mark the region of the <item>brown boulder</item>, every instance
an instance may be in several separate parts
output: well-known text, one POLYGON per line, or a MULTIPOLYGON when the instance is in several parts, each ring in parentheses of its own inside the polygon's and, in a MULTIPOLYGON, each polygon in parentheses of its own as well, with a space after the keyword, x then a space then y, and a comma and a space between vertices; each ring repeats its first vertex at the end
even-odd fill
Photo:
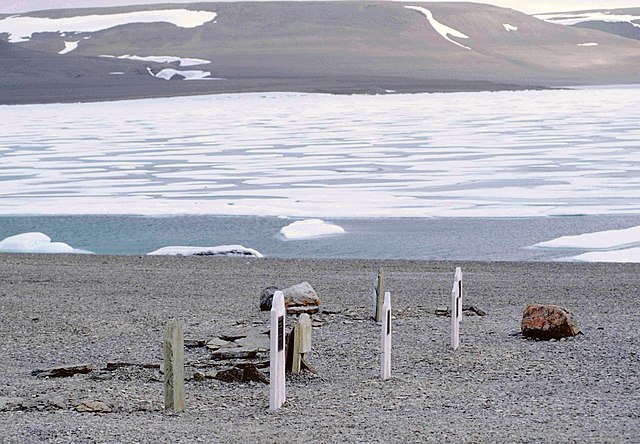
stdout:
POLYGON ((530 305, 524 310, 521 325, 521 331, 524 336, 542 340, 559 339, 574 336, 578 334, 579 330, 575 322, 572 317, 572 313, 564 308, 554 305, 544 305, 537 304, 530 305))

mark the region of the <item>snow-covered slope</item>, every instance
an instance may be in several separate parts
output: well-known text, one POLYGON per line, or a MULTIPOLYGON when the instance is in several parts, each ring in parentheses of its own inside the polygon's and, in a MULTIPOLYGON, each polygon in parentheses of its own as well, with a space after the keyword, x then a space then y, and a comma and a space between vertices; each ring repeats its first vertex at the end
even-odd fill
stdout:
MULTIPOLYGON (((45 61, 43 72, 67 73, 64 86, 39 73, 37 81, 8 83, 4 77, 19 71, 33 77, 28 65, 16 58, 0 75, 4 87, 0 93, 0 103, 13 103, 6 100, 7 91, 29 95, 32 85, 45 85, 44 96, 75 94, 82 100, 82 90, 91 91, 99 84, 101 97, 108 98, 252 91, 317 91, 339 93, 366 93, 514 89, 525 87, 581 84, 634 83, 639 82, 640 44, 615 35, 553 23, 567 21, 548 17, 543 20, 512 10, 474 3, 356 2, 224 2, 45 11, 0 17, 0 39, 26 50, 38 51, 61 57, 45 61), (97 82, 94 76, 117 77, 122 81, 97 82), (197 64, 197 70, 183 70, 190 61, 197 64), (89 60, 90 69, 83 69, 81 59, 89 60), (111 84, 136 86, 126 91, 124 86, 110 87, 111 84), (217 80, 163 82, 168 78, 174 80, 217 80), (199 72, 182 74, 167 70, 199 72), (123 67, 123 61, 137 62, 123 67), (112 72, 126 72, 117 76, 112 72)), ((626 23, 635 28, 635 18, 626 23)), ((94 100, 87 91, 85 100, 94 100)))

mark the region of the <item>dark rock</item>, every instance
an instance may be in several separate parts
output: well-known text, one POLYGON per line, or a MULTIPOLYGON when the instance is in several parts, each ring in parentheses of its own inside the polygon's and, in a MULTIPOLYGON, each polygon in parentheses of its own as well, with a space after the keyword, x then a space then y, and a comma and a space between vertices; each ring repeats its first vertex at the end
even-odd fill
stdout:
POLYGON ((311 305, 309 306, 293 306, 287 307, 287 314, 294 315, 299 315, 304 313, 309 314, 314 314, 319 312, 320 307, 311 305))
POLYGON ((206 347, 211 350, 217 350, 221 348, 228 348, 232 346, 234 344, 232 344, 228 341, 218 338, 214 338, 206 343, 206 347))
POLYGON ((261 311, 267 311, 271 310, 273 297, 275 292, 278 291, 278 287, 274 286, 270 286, 262 290, 260 297, 260 307, 261 311))
POLYGON ((253 359, 257 358, 258 350, 256 349, 233 348, 235 349, 222 349, 214 351, 211 355, 212 359, 218 360, 247 359, 253 359))
MULTIPOLYGON (((463 306, 463 315, 470 316, 475 316, 473 315, 481 316, 485 316, 487 315, 486 311, 477 306, 465 304, 463 306)), ((451 311, 449 307, 442 306, 436 308, 435 313, 438 316, 442 316, 451 317, 451 311)))
POLYGON ((70 377, 76 374, 85 374, 90 372, 94 369, 90 364, 79 364, 77 365, 73 365, 61 366, 53 367, 45 369, 37 369, 32 371, 32 376, 45 377, 70 377))
POLYGON ((232 367, 227 369, 221 370, 215 373, 214 377, 212 378, 226 382, 241 382, 244 374, 244 370, 236 367, 232 367))
POLYGON ((160 364, 148 364, 150 363, 144 364, 137 363, 119 362, 111 362, 107 364, 105 370, 110 371, 114 371, 121 368, 134 367, 148 369, 160 369, 160 364))
POLYGON ((232 342, 246 337, 246 333, 231 333, 229 334, 225 334, 220 336, 219 339, 223 340, 224 341, 232 342))
POLYGON ((561 307, 554 305, 530 305, 524 310, 521 325, 522 334, 527 337, 543 340, 557 339, 574 336, 578 334, 579 330, 573 319, 571 312, 561 307))
POLYGON ((248 366, 243 369, 242 382, 258 382, 268 384, 270 383, 269 377, 266 375, 255 366, 248 366))
POLYGON ((21 410, 23 405, 25 401, 23 398, 15 397, 0 397, 0 412, 12 411, 17 410, 21 410))
POLYGON ((184 339, 184 347, 187 348, 194 348, 203 347, 205 346, 207 342, 206 340, 196 339, 184 339))

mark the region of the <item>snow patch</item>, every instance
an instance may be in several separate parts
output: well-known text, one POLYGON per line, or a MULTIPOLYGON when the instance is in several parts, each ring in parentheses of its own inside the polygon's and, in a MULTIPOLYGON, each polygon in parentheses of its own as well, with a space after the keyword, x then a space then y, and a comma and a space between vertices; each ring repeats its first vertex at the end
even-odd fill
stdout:
POLYGON ((166 22, 182 28, 196 28, 214 20, 217 14, 209 11, 195 11, 184 9, 169 9, 165 10, 138 11, 125 13, 68 17, 55 19, 49 18, 24 16, 20 15, 7 17, 0 20, 0 33, 9 33, 9 42, 16 43, 30 40, 34 33, 48 32, 69 33, 95 32, 113 28, 119 26, 137 23, 149 23, 166 22))
POLYGON ((168 68, 160 71, 154 75, 150 68, 147 68, 148 72, 156 77, 166 80, 170 80, 176 75, 182 76, 186 80, 212 80, 211 76, 211 72, 195 70, 183 71, 168 68))
POLYGON ((125 55, 118 56, 110 55, 100 55, 100 57, 111 58, 126 59, 140 61, 146 61, 160 63, 178 63, 178 65, 182 67, 203 65, 212 63, 211 61, 203 59, 193 58, 187 58, 172 56, 142 56, 130 55, 125 55))
POLYGON ((592 42, 588 42, 590 43, 582 43, 577 45, 577 46, 582 47, 589 47, 598 46, 598 43, 592 42))
POLYGON ((538 19, 553 23, 565 25, 569 26, 588 21, 598 21, 624 23, 628 23, 636 27, 640 28, 640 24, 634 23, 634 21, 640 20, 640 16, 635 15, 631 15, 610 13, 606 11, 590 11, 588 12, 556 14, 552 13, 548 14, 543 14, 533 15, 538 19))
POLYGON ((570 260, 584 262, 605 262, 628 263, 640 263, 640 247, 636 247, 622 250, 592 252, 581 254, 570 258, 570 260))
POLYGON ((504 23, 503 26, 507 32, 512 32, 518 31, 518 28, 519 27, 504 23))
POLYGON ((285 238, 291 240, 306 239, 332 235, 342 234, 346 232, 342 227, 319 219, 307 219, 309 220, 297 221, 292 223, 282 228, 280 232, 285 238))
POLYGON ((79 41, 73 41, 69 42, 65 41, 64 44, 65 44, 65 48, 57 53, 63 55, 68 53, 78 48, 79 41))
POLYGON ((453 28, 447 26, 435 20, 431 11, 423 7, 415 6, 405 6, 405 8, 417 11, 426 16, 427 19, 433 28, 443 37, 448 41, 467 50, 471 50, 471 48, 463 45, 451 39, 449 36, 460 38, 468 39, 469 37, 461 32, 453 28))
POLYGON ((640 243, 640 226, 619 230, 612 230, 569 236, 565 236, 548 241, 535 244, 534 247, 547 248, 565 248, 588 249, 610 249, 640 243))
POLYGON ((64 253, 87 254, 92 254, 91 252, 73 248, 66 243, 58 242, 51 242, 51 237, 39 232, 29 232, 8 237, 0 242, 0 252, 11 253, 64 253))
POLYGON ((164 247, 147 254, 150 255, 160 255, 183 256, 221 256, 244 257, 250 256, 258 258, 263 258, 262 254, 256 250, 239 245, 221 245, 223 246, 204 247, 182 246, 170 246, 164 247))

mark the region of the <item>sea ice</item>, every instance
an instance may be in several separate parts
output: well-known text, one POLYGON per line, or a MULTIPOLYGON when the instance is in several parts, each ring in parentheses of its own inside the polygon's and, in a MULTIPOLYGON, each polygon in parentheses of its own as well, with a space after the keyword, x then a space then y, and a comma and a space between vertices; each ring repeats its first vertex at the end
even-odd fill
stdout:
POLYGON ((584 253, 571 258, 569 260, 585 262, 605 262, 628 263, 640 263, 640 247, 635 247, 635 248, 607 251, 600 251, 584 253))
POLYGON ((166 22, 182 28, 195 28, 214 20, 217 14, 209 11, 195 11, 184 9, 137 11, 125 13, 54 18, 34 17, 22 15, 14 15, 0 19, 0 33, 8 33, 10 42, 16 43, 30 40, 34 33, 47 32, 70 33, 95 32, 135 23, 145 23, 166 22))
POLYGON ((452 43, 465 49, 470 50, 471 48, 463 45, 451 39, 449 36, 460 38, 468 39, 469 37, 461 32, 455 29, 445 25, 437 21, 433 16, 430 10, 423 7, 415 6, 405 6, 405 8, 414 10, 419 12, 426 16, 427 19, 433 28, 443 37, 448 41, 452 43))
POLYGON ((319 219, 307 219, 309 220, 297 221, 292 223, 282 228, 280 232, 286 239, 291 240, 307 239, 312 238, 338 234, 342 234, 346 231, 341 227, 337 225, 329 223, 319 219))
POLYGON ((65 44, 65 48, 58 53, 59 54, 63 55, 68 53, 78 48, 79 41, 73 41, 69 42, 65 41, 64 44, 65 44))
POLYGON ((65 253, 88 254, 92 254, 91 252, 73 248, 66 243, 58 242, 51 242, 51 237, 39 232, 29 232, 8 237, 0 242, 0 252, 11 253, 65 253))
POLYGON ((640 226, 617 230, 612 230, 569 236, 565 236, 548 241, 542 242, 534 245, 534 247, 547 248, 564 248, 587 249, 610 249, 640 243, 640 226))
POLYGON ((161 255, 184 256, 200 255, 203 256, 239 256, 243 257, 250 256, 260 258, 264 256, 256 250, 239 245, 223 245, 221 246, 206 247, 182 246, 170 246, 164 247, 147 254, 150 255, 161 255))

